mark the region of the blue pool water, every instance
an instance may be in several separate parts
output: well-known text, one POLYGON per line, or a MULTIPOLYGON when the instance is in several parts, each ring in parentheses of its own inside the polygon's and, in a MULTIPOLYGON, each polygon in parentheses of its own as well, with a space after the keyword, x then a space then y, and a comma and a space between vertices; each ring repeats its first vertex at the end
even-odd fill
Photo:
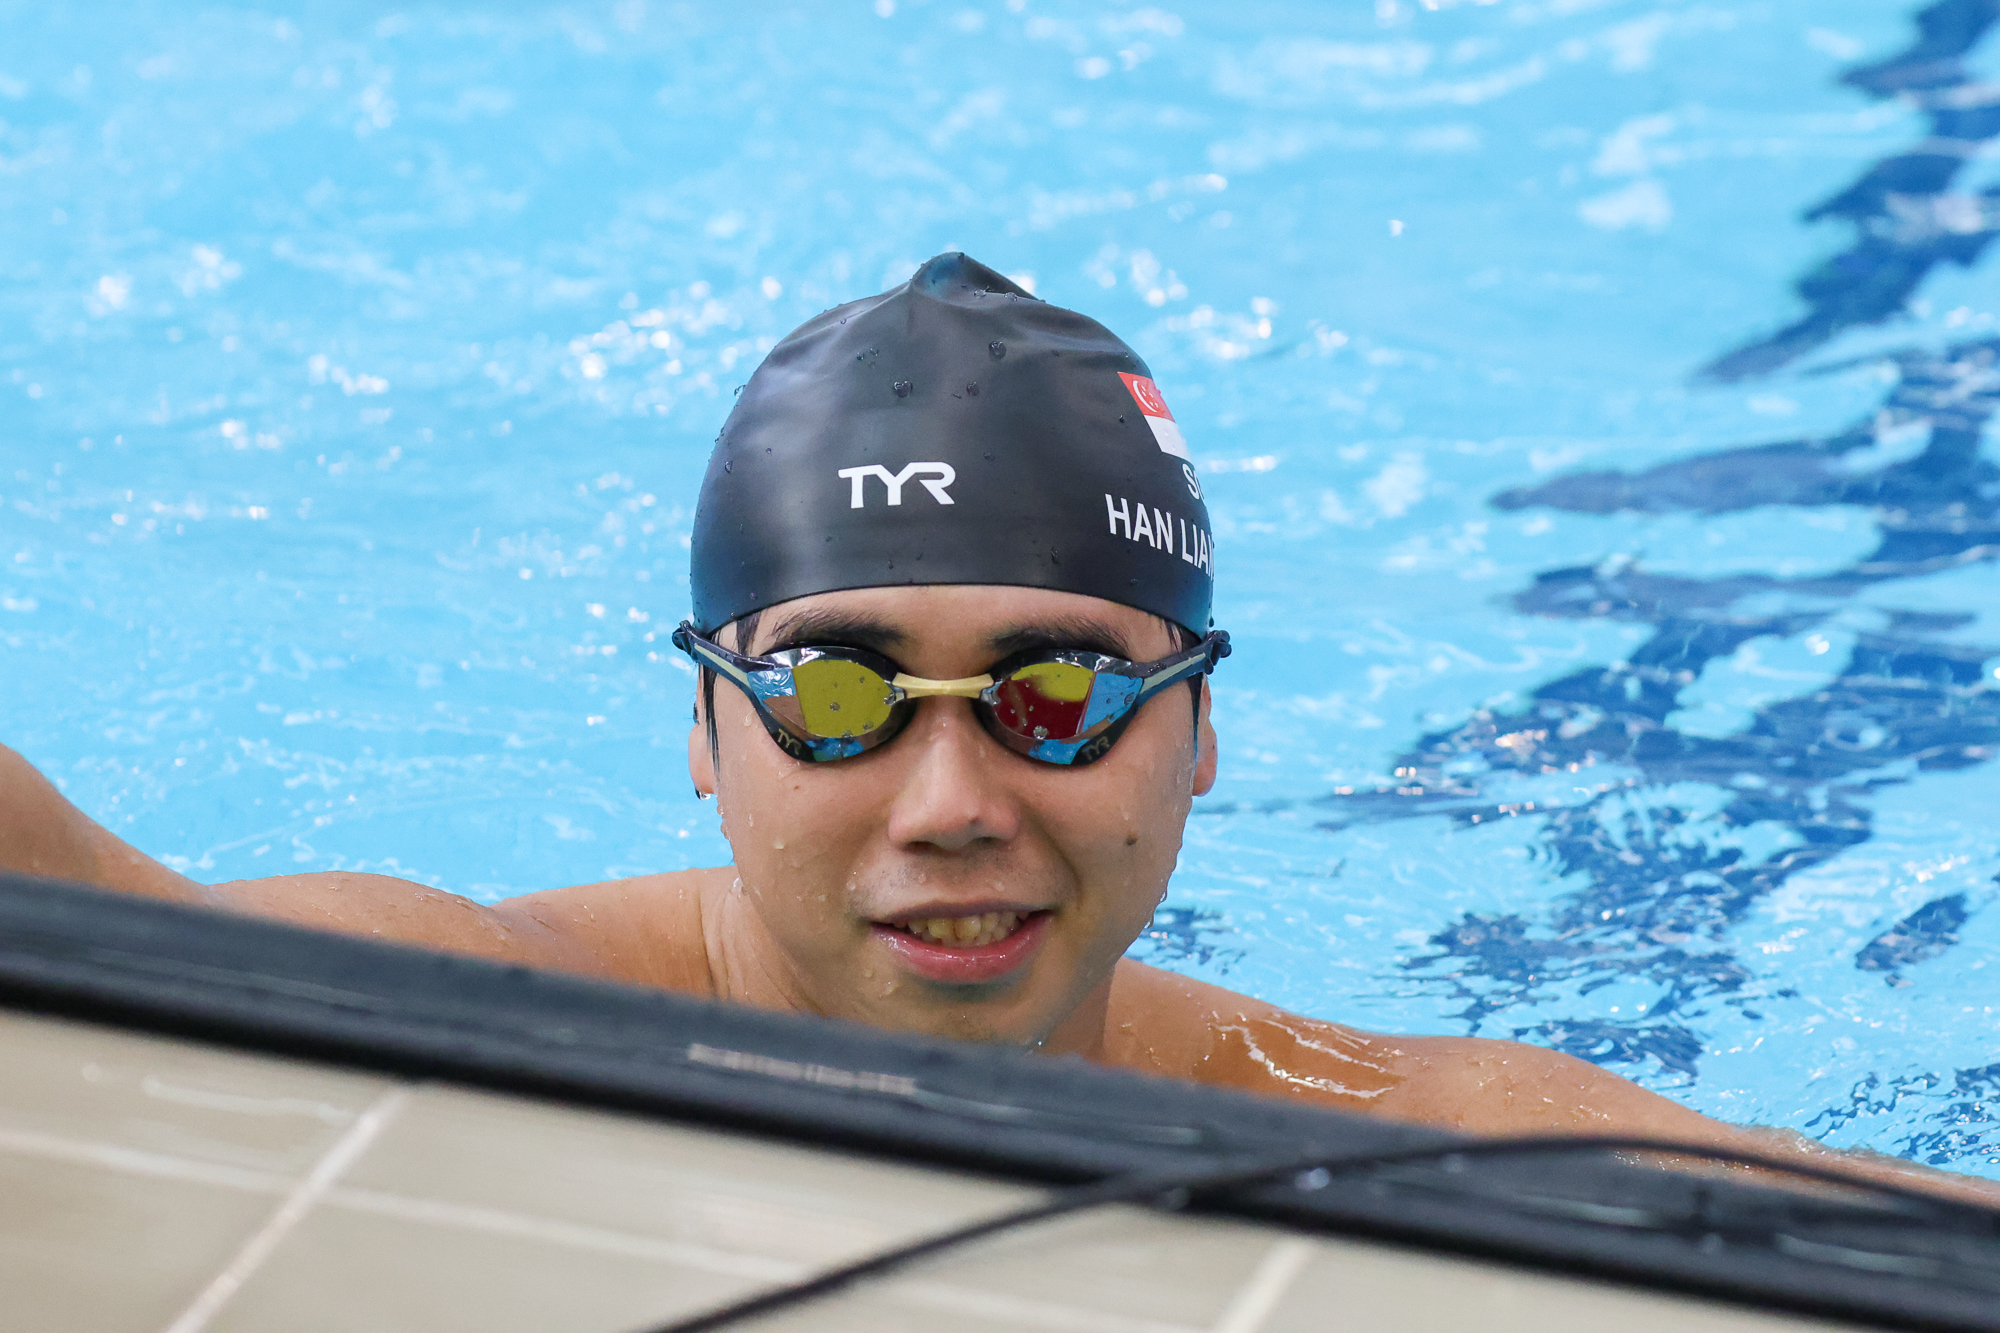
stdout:
POLYGON ((707 448, 737 386, 770 342, 822 307, 888 286, 933 252, 959 247, 1123 331, 1152 363, 1205 471, 1218 540, 1219 618, 1240 646, 1215 682, 1224 763, 1142 955, 1309 1012, 1379 1029, 1514 1036, 1574 1051, 1711 1113, 1999 1175, 2000 487, 1987 421, 2000 405, 2000 177, 2000 24, 1987 0, 1353 0, 1238 0, 1153 7, 1099 0, 853 0, 803 7, 626 1, 547 7, 39 5, 2 1, 0 63, 0 733, 126 838, 206 880, 343 867, 397 873, 489 900, 558 883, 720 862, 727 850, 683 774, 689 675, 663 634, 683 613, 689 512, 707 448))

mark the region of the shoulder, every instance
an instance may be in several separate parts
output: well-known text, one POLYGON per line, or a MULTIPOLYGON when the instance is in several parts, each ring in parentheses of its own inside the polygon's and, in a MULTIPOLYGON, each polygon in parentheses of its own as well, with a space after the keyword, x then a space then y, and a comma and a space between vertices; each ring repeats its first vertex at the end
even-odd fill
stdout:
POLYGON ((719 887, 725 891, 735 872, 726 866, 655 874, 548 890, 505 901, 495 908, 523 929, 546 933, 559 947, 566 968, 620 981, 703 995, 715 993, 704 930, 703 902, 719 887))
POLYGON ((1401 1082, 1385 1108, 1389 1114, 1476 1133, 1654 1134, 1665 1138, 1710 1139, 1725 1126, 1582 1059, 1520 1042, 1472 1037, 1426 1037, 1402 1040, 1401 1082))
POLYGON ((1120 964, 1113 981, 1104 1051, 1105 1062, 1137 1071, 1324 1103, 1350 1110, 1368 1110, 1399 1082, 1400 1047, 1397 1042, 1326 1021, 1307 1018, 1228 990, 1127 960, 1120 964))
POLYGON ((1104 1060, 1121 1067, 1474 1133, 1621 1132, 1698 1135, 1719 1127, 1691 1110, 1574 1057, 1519 1042, 1470 1037, 1386 1035, 1298 1015, 1243 995, 1129 961, 1121 963, 1113 984, 1104 1060))

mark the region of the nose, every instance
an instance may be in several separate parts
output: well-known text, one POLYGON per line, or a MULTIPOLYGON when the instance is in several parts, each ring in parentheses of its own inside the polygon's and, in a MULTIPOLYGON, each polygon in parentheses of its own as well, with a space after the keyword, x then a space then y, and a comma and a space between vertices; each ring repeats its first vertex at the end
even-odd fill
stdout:
POLYGON ((901 847, 926 846, 955 853, 981 843, 1010 842, 1020 828, 1020 806, 1004 780, 1005 765, 1013 760, 982 729, 965 699, 936 698, 923 701, 906 734, 896 741, 915 757, 889 812, 887 835, 901 847))

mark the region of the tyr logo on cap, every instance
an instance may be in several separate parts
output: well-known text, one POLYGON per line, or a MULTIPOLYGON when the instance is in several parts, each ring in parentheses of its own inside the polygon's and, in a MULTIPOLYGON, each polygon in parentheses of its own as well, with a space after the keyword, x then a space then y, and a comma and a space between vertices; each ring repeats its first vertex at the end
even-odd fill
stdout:
POLYGON ((1120 377, 1130 392, 1151 430, 1160 449, 1173 456, 1192 461, 1183 435, 1156 384, 1151 378, 1119 371, 1120 377))
POLYGON ((835 475, 851 483, 850 508, 864 508, 864 481, 871 476, 880 480, 885 486, 888 506, 901 506, 904 485, 913 478, 918 479, 939 504, 948 506, 955 503, 946 489, 956 482, 955 469, 948 463, 933 461, 911 462, 898 473, 891 473, 883 466, 876 464, 840 469, 835 475))

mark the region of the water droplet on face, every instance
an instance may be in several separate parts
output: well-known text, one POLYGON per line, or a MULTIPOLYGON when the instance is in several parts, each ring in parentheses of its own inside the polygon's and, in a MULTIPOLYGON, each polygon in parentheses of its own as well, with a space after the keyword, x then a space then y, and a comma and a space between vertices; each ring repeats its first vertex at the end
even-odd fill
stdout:
POLYGON ((733 396, 740 396, 741 394, 747 386, 740 384, 733 389, 733 396))
POLYGON ((739 878, 732 880, 731 893, 739 895, 743 892, 743 881, 739 878))
POLYGON ((967 396, 972 397, 978 396, 980 392, 980 386, 975 382, 970 382, 965 387, 965 392, 967 396))
POLYGON ((783 838, 773 840, 772 845, 773 849, 781 851, 786 847, 783 838))
POLYGON ((733 472, 733 462, 729 460, 725 460, 724 465, 724 469, 725 473, 733 472))
POLYGON ((863 969, 862 976, 865 979, 872 979, 875 974, 873 969, 863 969))
POLYGON ((1003 340, 995 340, 989 343, 989 353, 996 360, 1005 358, 1007 349, 1003 340))
POLYGON ((892 389, 897 398, 905 398, 909 396, 913 388, 912 382, 905 380, 894 382, 892 389))

